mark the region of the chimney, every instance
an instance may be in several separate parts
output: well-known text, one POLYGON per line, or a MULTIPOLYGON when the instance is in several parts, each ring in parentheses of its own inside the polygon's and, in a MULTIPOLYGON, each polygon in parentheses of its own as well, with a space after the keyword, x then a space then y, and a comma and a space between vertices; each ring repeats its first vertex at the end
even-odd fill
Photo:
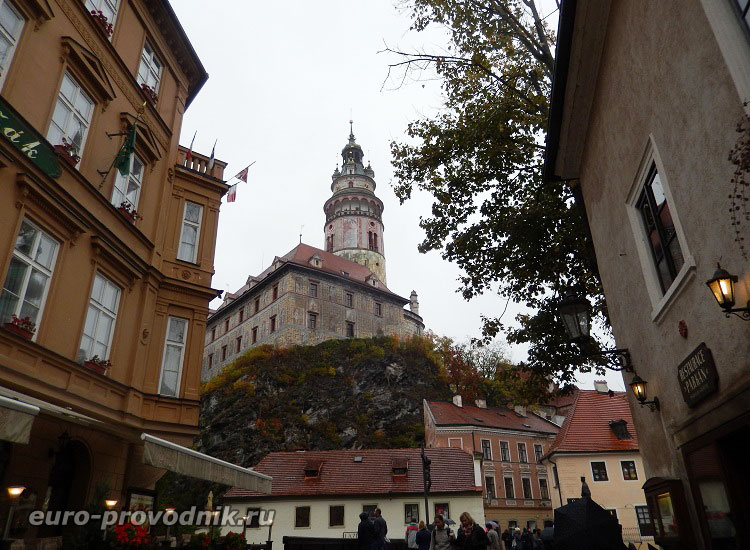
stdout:
POLYGON ((599 393, 608 393, 609 390, 608 387, 606 380, 598 380, 594 381, 594 389, 599 393))
POLYGON ((418 296, 415 290, 414 289, 411 293, 410 298, 410 302, 409 307, 410 311, 417 315, 419 315, 419 307, 418 296))
POLYGON ((526 407, 522 405, 515 405, 514 407, 514 411, 519 415, 523 417, 526 417, 526 407))
POLYGON ((462 407, 462 399, 461 395, 454 395, 452 399, 454 405, 455 405, 458 407, 462 407))
POLYGON ((479 408, 487 408, 487 405, 486 400, 482 399, 476 399, 475 402, 476 407, 479 408))

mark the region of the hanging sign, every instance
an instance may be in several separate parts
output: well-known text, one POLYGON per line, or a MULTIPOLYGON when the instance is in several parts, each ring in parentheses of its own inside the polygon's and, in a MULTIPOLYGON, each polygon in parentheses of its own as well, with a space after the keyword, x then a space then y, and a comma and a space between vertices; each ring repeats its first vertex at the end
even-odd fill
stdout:
POLYGON ((61 169, 56 152, 43 137, 16 112, 4 99, 0 96, 0 134, 49 176, 57 179, 61 174, 61 169))
POLYGON ((678 367, 677 371, 679 384, 685 401, 690 408, 698 403, 718 389, 718 376, 713 358, 710 350, 705 343, 701 343, 678 367))

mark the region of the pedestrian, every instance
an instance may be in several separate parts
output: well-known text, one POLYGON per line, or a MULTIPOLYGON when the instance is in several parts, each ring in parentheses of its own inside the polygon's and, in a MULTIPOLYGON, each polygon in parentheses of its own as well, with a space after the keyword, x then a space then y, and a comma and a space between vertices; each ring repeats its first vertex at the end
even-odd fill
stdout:
POLYGON ((533 550, 533 536, 531 532, 528 528, 524 528, 521 537, 521 543, 520 550, 533 550))
POLYGON ((432 530, 429 550, 452 550, 452 542, 455 541, 455 535, 446 524, 444 518, 441 514, 435 515, 434 529, 432 530))
POLYGON ((360 521, 361 520, 358 526, 358 539, 357 544, 358 550, 372 550, 372 547, 375 540, 375 529, 373 524, 370 520, 368 515, 365 511, 359 514, 360 521))
POLYGON ((431 541, 431 533, 427 528, 424 521, 420 521, 419 525, 419 529, 416 535, 416 541, 418 550, 429 550, 431 541))
POLYGON ((488 550, 502 550, 501 548, 499 536, 495 528, 495 524, 492 522, 486 522, 487 530, 487 535, 489 540, 489 544, 487 547, 488 550))
POLYGON ((418 548, 416 540, 416 536, 418 531, 418 525, 413 521, 406 527, 405 538, 405 542, 407 543, 407 547, 412 550, 416 550, 418 548))
POLYGON ((387 525, 386 521, 382 516, 381 510, 379 508, 375 508, 373 515, 374 516, 373 523, 375 531, 375 540, 372 546, 373 550, 384 550, 386 545, 387 525))
POLYGON ((505 550, 512 550, 512 547, 513 537, 508 528, 506 528, 503 532, 501 536, 502 541, 504 542, 505 550))
POLYGON ((533 533, 533 550, 545 550, 545 545, 541 538, 541 532, 539 529, 535 529, 533 533))
POLYGON ((513 535, 512 548, 517 550, 521 550, 522 546, 521 539, 521 531, 519 527, 516 527, 514 531, 513 530, 513 535))
POLYGON ((487 546, 490 542, 486 532, 482 527, 476 524, 471 516, 468 512, 463 512, 460 516, 460 522, 461 526, 458 530, 455 545, 464 550, 486 550, 487 546))

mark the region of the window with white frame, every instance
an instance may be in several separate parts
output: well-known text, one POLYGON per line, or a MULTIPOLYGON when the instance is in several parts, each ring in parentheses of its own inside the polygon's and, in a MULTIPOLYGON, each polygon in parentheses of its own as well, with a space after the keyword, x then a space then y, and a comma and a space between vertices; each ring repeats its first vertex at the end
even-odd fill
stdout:
POLYGON ((670 207, 665 195, 660 176, 655 165, 652 165, 649 171, 636 205, 640 213, 662 293, 665 293, 677 276, 684 262, 684 255, 677 234, 670 207))
POLYGON ((112 199, 112 204, 116 207, 120 207, 123 203, 131 205, 133 209, 137 209, 142 185, 142 181, 144 170, 144 163, 137 155, 133 154, 130 159, 130 167, 128 175, 124 176, 117 170, 115 170, 116 176, 112 199))
POLYGON ((114 24, 118 8, 118 0, 86 0, 85 4, 88 11, 101 11, 103 15, 107 18, 107 23, 114 24))
POLYGON ((504 477, 505 498, 510 499, 515 499, 514 492, 514 483, 512 477, 504 477))
POLYGON ((163 70, 163 66, 150 43, 146 40, 142 54, 137 76, 137 82, 142 85, 146 84, 158 93, 160 81, 163 70))
POLYGON ((531 499, 533 498, 531 486, 531 479, 527 477, 521 477, 522 484, 522 488, 523 494, 524 499, 531 499))
POLYGON ((182 228, 179 249, 177 259, 195 263, 197 258, 198 243, 200 234, 203 207, 200 205, 186 200, 184 211, 182 228))
POLYGON ((511 461, 511 459, 509 447, 509 442, 505 441, 500 441, 501 459, 502 461, 509 462, 511 461))
POLYGON ((0 298, 0 322, 10 322, 13 314, 20 318, 27 317, 38 326, 46 297, 59 246, 58 242, 26 218, 21 224, 0 298))
POLYGON ((485 476, 485 493, 487 499, 496 499, 495 479, 494 476, 485 476))
POLYGON ((546 478, 539 478, 540 498, 543 499, 549 499, 549 492, 548 483, 546 478))
POLYGON ((103 360, 108 359, 116 320, 121 289, 97 271, 95 276, 82 338, 80 346, 78 359, 82 361, 90 359, 95 356, 103 360))
POLYGON ((492 455, 491 444, 490 440, 481 439, 481 446, 484 460, 492 460, 492 455))
POLYGON ((93 113, 94 102, 86 93, 78 82, 69 74, 65 73, 63 78, 47 136, 48 140, 54 145, 62 145, 64 141, 72 145, 79 157, 83 149, 93 113))
POLYGON ((178 396, 181 373, 184 357, 187 336, 188 320, 186 319, 170 316, 168 319, 164 354, 163 359, 159 393, 163 395, 174 396, 178 396))
POLYGON ((518 447, 519 461, 521 463, 527 463, 528 461, 527 455, 526 444, 524 443, 518 443, 517 446, 518 447))
POLYGON ((0 87, 3 83, 14 54, 16 46, 24 24, 24 19, 11 3, 6 0, 0 0, 0 87))

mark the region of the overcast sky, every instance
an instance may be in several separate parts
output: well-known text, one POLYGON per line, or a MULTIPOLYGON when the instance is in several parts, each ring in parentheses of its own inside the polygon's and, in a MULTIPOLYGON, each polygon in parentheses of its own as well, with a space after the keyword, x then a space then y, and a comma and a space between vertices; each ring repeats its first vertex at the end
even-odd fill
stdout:
MULTIPOLYGON (((437 52, 446 44, 440 30, 420 33, 409 31, 410 17, 394 8, 394 0, 291 0, 282 3, 235 0, 212 2, 209 10, 204 0, 172 0, 173 7, 210 77, 184 116, 181 143, 188 146, 196 129, 195 151, 208 155, 217 138, 216 157, 229 163, 224 177, 228 179, 254 160, 247 183, 239 185, 236 202, 221 205, 213 287, 235 292, 250 275, 260 273, 273 259, 291 250, 300 241, 323 248, 324 202, 330 195, 331 176, 348 137, 350 116, 354 121, 355 136, 375 172, 376 193, 384 204, 384 240, 388 288, 405 298, 416 289, 427 329, 463 341, 480 335, 480 315, 497 316, 507 307, 504 298, 489 294, 467 302, 456 292, 460 270, 434 252, 424 255, 416 250, 423 237, 419 219, 430 214, 431 196, 417 192, 402 206, 393 193, 389 141, 403 140, 408 122, 437 113, 442 105, 438 81, 385 82, 389 64, 397 59, 388 53, 378 53, 385 44, 405 50, 420 48, 437 52)), ((521 308, 511 302, 504 315, 503 321, 511 323, 521 308)), ((624 389, 619 372, 607 377, 613 389, 624 389)), ((525 348, 510 348, 512 360, 524 360, 525 348)), ((581 376, 582 386, 591 387, 592 376, 581 376)), ((552 12, 544 1, 541 13, 552 12)), ((556 28, 556 13, 548 19, 556 28)))

